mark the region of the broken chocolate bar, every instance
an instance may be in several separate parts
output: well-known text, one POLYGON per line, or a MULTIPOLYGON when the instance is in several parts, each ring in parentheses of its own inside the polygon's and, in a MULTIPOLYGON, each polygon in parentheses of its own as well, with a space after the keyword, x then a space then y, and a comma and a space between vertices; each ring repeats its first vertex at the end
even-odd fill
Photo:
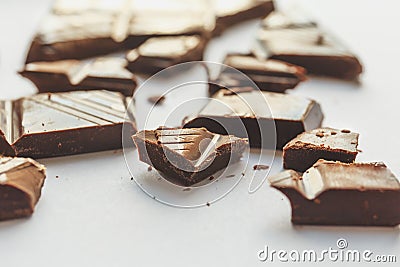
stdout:
POLYGON ((214 31, 214 35, 218 35, 231 26, 236 24, 247 20, 266 17, 268 14, 274 10, 274 4, 272 0, 213 0, 214 8, 217 17, 216 26, 214 31))
POLYGON ((0 137, 0 151, 7 156, 17 156, 39 158, 60 156, 117 149, 122 147, 122 129, 125 124, 125 130, 132 134, 136 131, 133 113, 128 107, 128 99, 119 93, 101 90, 93 90, 58 93, 44 93, 12 101, 0 101, 0 127, 2 131, 0 137))
POLYGON ((31 80, 36 86, 40 93, 47 92, 61 92, 81 90, 89 90, 99 88, 107 90, 120 92, 126 96, 132 96, 137 84, 135 76, 125 68, 127 64, 126 60, 115 55, 115 56, 102 57, 83 60, 65 60, 50 62, 35 62, 26 64, 24 69, 19 73, 23 76, 31 80))
POLYGON ((292 209, 292 223, 297 224, 330 225, 388 226, 395 226, 400 224, 400 208, 398 204, 400 200, 400 183, 383 163, 346 163, 320 160, 302 175, 292 170, 288 170, 269 178, 271 185, 282 192, 289 198, 292 209))
POLYGON ((303 172, 312 166, 317 161, 320 159, 350 163, 354 161, 358 153, 357 148, 359 134, 346 130, 341 130, 329 128, 321 128, 302 133, 285 145, 283 149, 283 163, 285 169, 292 169, 296 171, 303 172))
POLYGON ((278 92, 282 93, 288 89, 294 88, 302 81, 306 80, 305 69, 285 62, 270 59, 264 60, 258 59, 252 55, 240 54, 228 54, 223 63, 230 67, 224 67, 218 77, 218 78, 210 80, 209 94, 212 95, 222 88, 241 87, 255 87, 253 83, 251 82, 238 71, 242 72, 252 80, 260 90, 265 91, 278 92))
POLYGON ((67 59, 82 59, 135 48, 149 38, 159 36, 200 35, 206 39, 210 37, 215 25, 215 16, 209 12, 208 7, 203 1, 188 0, 163 1, 158 0, 136 1, 122 1, 111 6, 87 0, 78 2, 58 1, 54 13, 47 16, 33 40, 26 61, 27 63, 38 61, 51 61, 67 59))
POLYGON ((156 130, 146 130, 138 132, 133 138, 138 150, 140 160, 152 166, 162 174, 168 180, 178 185, 189 186, 193 185, 209 177, 218 171, 224 169, 229 165, 239 161, 247 145, 247 140, 233 136, 215 134, 208 131, 204 128, 187 129, 167 128, 160 128, 156 130))
POLYGON ((205 46, 205 41, 201 36, 196 35, 192 36, 161 37, 150 38, 137 48, 128 52, 127 56, 128 64, 127 68, 132 72, 151 75, 176 64, 191 61, 201 61, 203 58, 203 54, 205 46))
POLYGON ((356 56, 352 53, 331 35, 321 30, 316 23, 300 16, 292 16, 277 12, 273 12, 268 17, 263 20, 262 28, 259 32, 254 53, 258 58, 265 59, 267 58, 280 60, 304 67, 308 73, 318 75, 329 76, 342 79, 351 80, 356 80, 362 71, 362 66, 356 56))
POLYGON ((20 218, 30 216, 34 211, 35 206, 41 195, 41 191, 46 175, 44 166, 28 158, 22 158, 0 157, 0 221, 20 218))
POLYGON ((196 115, 186 120, 184 126, 185 128, 204 127, 212 132, 222 134, 232 134, 239 137, 249 137, 250 147, 275 148, 282 149, 285 144, 302 132, 320 127, 323 119, 323 114, 319 104, 313 100, 293 95, 275 93, 252 90, 237 91, 233 90, 219 90, 211 99, 209 103, 196 115))

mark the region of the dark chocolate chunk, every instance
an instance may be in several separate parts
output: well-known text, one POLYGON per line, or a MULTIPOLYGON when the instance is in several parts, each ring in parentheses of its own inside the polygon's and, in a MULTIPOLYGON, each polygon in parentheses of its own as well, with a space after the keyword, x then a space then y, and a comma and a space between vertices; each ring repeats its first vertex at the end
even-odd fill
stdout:
POLYGON ((352 53, 331 35, 321 30, 316 23, 311 21, 306 18, 297 16, 291 16, 280 13, 274 12, 263 20, 263 26, 259 32, 256 46, 253 52, 260 58, 267 58, 280 60, 304 67, 309 74, 328 76, 349 80, 356 80, 362 71, 362 66, 356 56, 352 53))
POLYGON ((53 11, 43 22, 32 42, 26 61, 28 63, 36 61, 51 61, 67 59, 81 59, 135 48, 151 37, 161 36, 200 35, 208 39, 215 26, 215 17, 209 11, 209 6, 202 1, 177 1, 177 3, 167 3, 162 0, 130 1, 123 1, 114 5, 88 0, 84 0, 70 4, 72 1, 57 1, 53 11))
POLYGON ((40 93, 47 92, 60 92, 82 90, 90 90, 95 88, 99 88, 107 90, 120 92, 126 96, 132 96, 137 84, 135 76, 125 68, 127 64, 126 60, 115 55, 115 56, 102 57, 83 60, 65 60, 50 62, 34 62, 26 64, 24 69, 19 73, 23 76, 31 80, 36 86, 40 93))
POLYGON ((149 39, 137 48, 128 52, 127 56, 128 64, 127 68, 132 72, 151 75, 171 66, 181 63, 192 61, 199 61, 203 60, 203 54, 205 46, 205 39, 198 35, 194 35, 192 36, 157 37, 149 39))
POLYGON ((217 17, 216 26, 214 31, 214 35, 218 35, 228 28, 236 24, 244 21, 258 18, 262 18, 266 16, 274 10, 274 4, 272 0, 213 0, 214 8, 217 17))
POLYGON ((133 135, 133 139, 136 144, 138 151, 140 160, 152 166, 162 174, 168 180, 176 184, 186 186, 190 186, 208 178, 218 171, 227 167, 228 165, 239 161, 247 145, 247 140, 233 136, 215 134, 210 132, 203 128, 187 129, 165 128, 160 128, 156 130, 145 130, 133 135))
POLYGON ((3 134, 0 139, 0 151, 7 156, 19 156, 37 158, 51 157, 117 149, 122 148, 122 129, 124 124, 126 132, 132 135, 136 130, 132 109, 127 111, 128 99, 119 93, 101 90, 92 90, 90 91, 79 91, 59 93, 44 93, 12 101, 0 101, 0 128, 3 134))
POLYGON ((262 91, 280 92, 282 93, 288 89, 294 88, 302 81, 306 80, 305 72, 304 68, 287 63, 282 61, 270 59, 265 60, 261 59, 258 59, 252 55, 240 54, 228 54, 223 63, 229 67, 225 68, 224 67, 217 79, 211 80, 209 88, 209 94, 212 95, 217 91, 223 88, 240 87, 254 87, 254 85, 240 73, 236 71, 237 70, 247 75, 257 86, 262 91), (235 70, 229 68, 230 67, 234 68, 235 70))
POLYGON ((305 132, 300 134, 283 147, 283 164, 285 169, 292 169, 300 172, 304 172, 320 159, 345 162, 346 163, 350 163, 354 161, 358 153, 357 149, 359 133, 343 132, 340 130, 329 128, 320 128, 305 132))
POLYGON ((41 191, 46 175, 44 166, 28 158, 22 158, 0 157, 0 221, 26 217, 31 215, 34 211, 35 206, 41 195, 41 191))
POLYGON ((400 222, 400 183, 383 163, 346 163, 320 160, 302 175, 292 170, 288 170, 269 178, 271 185, 282 192, 289 198, 292 208, 292 223, 297 224, 331 225, 389 226, 397 226, 400 222))
POLYGON ((257 91, 243 92, 235 94, 227 90, 219 90, 211 99, 211 101, 195 116, 188 119, 184 125, 185 128, 204 127, 210 131, 221 134, 231 134, 241 137, 248 137, 251 147, 275 148, 282 149, 285 144, 302 132, 320 127, 323 119, 323 114, 319 104, 313 100, 293 95, 257 91), (272 140, 275 136, 276 130, 276 140, 272 140))

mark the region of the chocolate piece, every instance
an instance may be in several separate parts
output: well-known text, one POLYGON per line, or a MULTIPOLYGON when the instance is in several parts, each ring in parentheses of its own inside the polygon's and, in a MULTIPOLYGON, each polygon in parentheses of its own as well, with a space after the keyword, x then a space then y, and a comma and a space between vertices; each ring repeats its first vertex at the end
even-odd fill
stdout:
POLYGON ((36 86, 40 93, 45 92, 60 92, 82 90, 90 90, 95 88, 99 88, 112 91, 117 91, 127 96, 132 96, 137 84, 137 81, 134 75, 126 69, 127 61, 116 56, 109 56, 82 60, 65 60, 50 62, 35 62, 26 64, 24 69, 19 73, 23 76, 31 80, 36 86))
POLYGON ((319 104, 313 100, 308 99, 293 95, 282 94, 269 92, 253 91, 240 92, 236 94, 226 90, 220 90, 212 97, 210 102, 195 116, 187 120, 184 126, 185 128, 204 127, 213 132, 223 134, 229 133, 241 137, 249 137, 250 147, 276 148, 281 149, 289 141, 295 137, 301 132, 320 127, 323 119, 323 114, 319 104), (276 143, 273 139, 276 130, 276 143))
POLYGON ((267 58, 280 60, 304 67, 308 73, 318 75, 329 76, 342 79, 351 80, 356 80, 362 71, 362 67, 357 57, 353 54, 333 37, 319 28, 316 23, 309 20, 303 17, 290 16, 280 13, 274 12, 263 20, 263 26, 258 35, 258 41, 256 46, 254 52, 259 58, 267 58))
POLYGON ((216 26, 214 31, 214 35, 218 35, 231 26, 244 21, 258 18, 262 18, 266 16, 274 10, 274 4, 272 0, 213 0, 214 7, 217 17, 216 26))
POLYGON ((269 168, 269 166, 268 165, 256 164, 257 165, 253 165, 253 170, 268 170, 269 168))
POLYGON ((152 75, 164 69, 179 63, 191 61, 201 61, 203 58, 203 54, 205 46, 205 42, 202 37, 198 35, 192 36, 166 37, 158 37, 150 38, 136 49, 130 51, 127 55, 128 64, 127 68, 132 72, 152 75))
POLYGON ((231 136, 215 134, 207 131, 205 128, 187 129, 165 128, 160 128, 156 130, 146 130, 138 132, 133 138, 138 150, 140 160, 152 166, 156 169, 167 179, 176 184, 186 186, 190 186, 199 182, 209 177, 218 171, 227 167, 228 165, 239 161, 247 145, 247 140, 231 136))
POLYGON ((19 156, 37 158, 51 157, 118 149, 122 147, 122 126, 126 125, 125 130, 132 134, 136 129, 132 110, 127 111, 128 99, 119 93, 98 90, 58 93, 44 93, 12 101, 0 101, 0 128, 4 133, 1 139, 0 150, 7 156, 19 156))
POLYGON ((294 88, 302 81, 306 80, 305 71, 302 67, 297 66, 281 61, 269 59, 265 60, 258 59, 252 55, 240 54, 228 54, 223 63, 230 67, 223 68, 218 78, 210 81, 209 94, 212 95, 217 91, 223 88, 240 87, 254 87, 254 85, 240 73, 235 70, 245 73, 257 86, 259 90, 265 91, 278 92, 283 93, 285 90, 294 88))
POLYGON ((0 221, 25 217, 29 216, 34 212, 34 208, 41 195, 41 191, 46 175, 44 166, 29 158, 22 158, 0 157, 0 221))
POLYGON ((334 225, 392 226, 400 224, 400 208, 398 204, 400 200, 400 183, 383 163, 345 163, 319 160, 314 166, 306 171, 302 176, 293 170, 289 170, 269 178, 272 186, 282 192, 289 198, 292 208, 292 223, 297 224, 334 225))
POLYGON ((150 37, 160 36, 199 35, 205 38, 209 38, 215 25, 215 17, 206 9, 210 8, 202 1, 174 1, 175 3, 158 0, 136 1, 125 1, 116 4, 112 7, 89 0, 68 4, 64 1, 58 4, 55 10, 56 14, 50 14, 42 24, 31 45, 26 61, 28 63, 36 61, 51 61, 67 59, 81 59, 134 48, 141 44, 150 37))
POLYGON ((354 161, 358 153, 357 148, 359 134, 348 131, 342 131, 337 129, 327 128, 321 128, 302 133, 285 145, 283 149, 283 164, 285 169, 292 169, 300 172, 304 172, 314 164, 317 160, 322 159, 350 163, 354 161))
POLYGON ((148 98, 148 102, 153 103, 151 104, 157 105, 162 104, 165 100, 165 96, 154 95, 156 96, 152 96, 148 98))

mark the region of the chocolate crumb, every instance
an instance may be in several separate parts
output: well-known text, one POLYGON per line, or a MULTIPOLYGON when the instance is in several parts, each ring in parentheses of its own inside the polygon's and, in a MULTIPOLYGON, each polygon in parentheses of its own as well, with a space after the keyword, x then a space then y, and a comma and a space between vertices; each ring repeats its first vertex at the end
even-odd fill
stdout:
POLYGON ((148 170, 149 172, 152 171, 152 166, 148 166, 147 172, 148 170))
POLYGON ((241 175, 244 176, 245 176, 245 173, 242 172, 241 175))
POLYGON ((357 149, 357 153, 358 152, 362 153, 363 151, 361 149, 357 149))
POLYGON ((209 178, 209 182, 210 181, 214 180, 214 176, 210 176, 209 178))
POLYGON ((45 126, 45 124, 43 123, 40 124, 43 126, 45 126))
POLYGON ((206 204, 209 208, 210 204, 208 201, 206 204))
POLYGON ((257 164, 253 166, 253 170, 265 170, 269 169, 269 166, 267 165, 263 165, 261 164, 257 165, 257 164))
POLYGON ((317 131, 316 136, 321 138, 324 137, 324 133, 322 132, 318 132, 317 131))
POLYGON ((151 96, 148 98, 148 102, 153 103, 151 104, 157 105, 162 104, 165 100, 165 96, 161 96, 157 95, 155 96, 151 96))
POLYGON ((332 130, 331 135, 336 135, 338 133, 334 131, 333 132, 332 130))
POLYGON ((350 133, 352 131, 345 129, 341 130, 342 133, 350 133))
POLYGON ((131 177, 130 180, 133 181, 133 177, 131 177))
POLYGON ((235 174, 230 174, 232 175, 227 175, 226 178, 230 178, 235 177, 235 174))
POLYGON ((58 179, 59 177, 60 176, 56 175, 55 178, 58 179))

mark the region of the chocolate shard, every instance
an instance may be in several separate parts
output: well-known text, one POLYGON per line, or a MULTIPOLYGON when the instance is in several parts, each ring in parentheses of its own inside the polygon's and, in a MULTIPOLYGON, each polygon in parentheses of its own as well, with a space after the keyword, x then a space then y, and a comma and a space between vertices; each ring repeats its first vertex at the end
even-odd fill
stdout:
POLYGON ((223 63, 229 67, 224 67, 218 77, 210 81, 209 94, 212 95, 222 88, 243 87, 255 87, 254 83, 260 90, 265 91, 278 92, 282 93, 288 89, 294 88, 302 81, 306 80, 306 72, 304 68, 278 60, 268 59, 266 60, 257 58, 250 54, 227 54, 223 63), (239 72, 243 73, 249 77, 251 81, 250 81, 239 72))
POLYGON ((167 4, 162 0, 132 1, 120 1, 110 5, 101 1, 84 0, 79 2, 63 1, 57 1, 52 13, 45 18, 33 40, 26 59, 27 63, 38 61, 51 61, 67 59, 82 59, 135 48, 151 37, 164 36, 199 35, 209 39, 215 26, 215 16, 209 12, 209 5, 203 1, 197 0, 176 0, 167 4))
POLYGON ((185 128, 204 127, 210 131, 221 134, 232 134, 236 136, 249 138, 250 147, 275 148, 282 149, 285 144, 302 132, 320 127, 323 119, 323 114, 319 104, 313 100, 308 99, 293 95, 275 93, 252 90, 248 91, 239 91, 219 90, 211 99, 207 105, 197 114, 187 119, 184 125, 185 128))
POLYGON ((127 61, 117 55, 111 55, 106 57, 101 57, 82 60, 63 60, 51 62, 34 62, 26 64, 24 68, 20 73, 23 77, 30 79, 35 84, 38 89, 39 93, 48 92, 61 92, 81 90, 91 90, 95 88, 99 88, 107 90, 120 92, 126 96, 132 96, 137 84, 136 77, 126 69, 127 61))
POLYGON ((346 163, 320 160, 302 175, 292 170, 288 170, 269 178, 271 186, 279 190, 289 198, 292 209, 292 223, 297 224, 326 225, 348 225, 371 226, 397 226, 400 222, 400 208, 398 204, 400 200, 400 183, 387 167, 382 163, 346 163))
POLYGON ((326 32, 320 29, 316 23, 300 15, 296 11, 296 16, 276 12, 272 12, 268 17, 263 20, 262 27, 259 32, 257 41, 253 53, 260 58, 267 58, 280 60, 304 67, 308 73, 316 75, 329 76, 336 78, 348 80, 356 80, 362 71, 362 66, 357 57, 334 37, 326 32))
POLYGON ((302 133, 285 145, 283 149, 283 165, 285 169, 292 169, 300 172, 304 172, 320 159, 349 163, 354 162, 358 153, 357 148, 359 134, 345 130, 341 130, 330 128, 320 128, 302 133))
POLYGON ((27 158, 0 157, 0 221, 20 218, 30 216, 34 211, 35 206, 41 195, 41 191, 46 175, 44 166, 31 159, 27 158))
POLYGON ((213 34, 218 35, 231 26, 248 20, 265 17, 274 10, 274 2, 271 0, 213 0, 214 8, 217 17, 216 26, 213 34))
POLYGON ((189 186, 193 185, 209 177, 218 171, 224 169, 229 165, 239 161, 247 145, 247 140, 229 135, 221 135, 212 133, 203 128, 188 129, 168 128, 160 128, 155 130, 147 130, 141 131, 132 137, 137 147, 140 160, 150 165, 160 172, 166 179, 178 185, 189 186))
POLYGON ((176 64, 191 61, 202 61, 206 41, 200 35, 194 35, 192 36, 159 37, 150 38, 137 48, 132 50, 127 53, 128 66, 127 67, 131 72, 151 75, 176 64))
POLYGON ((89 91, 79 91, 59 93, 44 93, 16 100, 0 101, 0 128, 4 134, 0 138, 0 149, 6 156, 17 156, 39 158, 60 156, 117 149, 122 147, 122 129, 125 124, 124 131, 130 134, 137 132, 132 109, 128 107, 128 99, 119 93, 101 90, 93 90, 89 91))

